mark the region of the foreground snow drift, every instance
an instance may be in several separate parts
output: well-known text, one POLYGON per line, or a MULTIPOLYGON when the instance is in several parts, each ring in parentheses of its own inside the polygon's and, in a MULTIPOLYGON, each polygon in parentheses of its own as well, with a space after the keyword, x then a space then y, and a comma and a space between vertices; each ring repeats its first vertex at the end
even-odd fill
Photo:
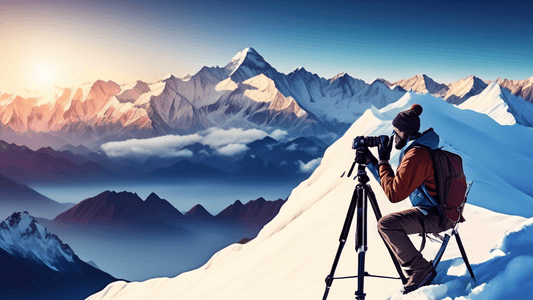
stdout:
MULTIPOLYGON (((505 291, 509 296, 533 292, 532 282, 527 275, 531 270, 527 263, 533 260, 533 236, 532 221, 524 218, 533 216, 533 192, 528 182, 532 177, 530 167, 533 163, 533 149, 524 145, 533 138, 533 131, 520 126, 501 126, 485 115, 459 109, 429 95, 408 94, 397 102, 379 110, 371 109, 355 122, 345 135, 328 149, 320 165, 310 177, 296 188, 275 219, 265 226, 256 239, 245 245, 232 245, 219 252, 203 267, 171 279, 164 278, 132 283, 116 282, 88 299, 321 299, 325 287, 324 278, 329 272, 339 243, 338 239, 356 181, 339 176, 351 166, 354 156, 351 146, 354 136, 388 134, 392 131, 391 120, 399 111, 407 109, 415 102, 423 105, 422 130, 432 126, 441 137, 441 145, 464 156, 466 178, 475 181, 465 213, 466 222, 459 229, 469 258, 478 279, 477 285, 472 284, 455 242, 451 241, 438 269, 438 275, 432 285, 405 296, 398 292, 402 282, 398 280, 366 278, 365 285, 367 299, 403 298, 432 299, 452 298, 483 299, 498 297, 505 291), (521 284, 519 289, 508 282, 517 282, 521 284)), ((373 214, 369 212, 369 250, 366 257, 366 270, 371 274, 395 276, 395 270, 386 249, 378 235, 373 214)), ((357 263, 352 229, 337 270, 336 276, 352 275, 356 273, 357 263)), ((356 287, 355 279, 334 281, 328 299, 352 299, 356 287)), ((407 200, 397 204, 389 203, 376 181, 372 180, 371 184, 383 214, 411 207, 407 200)), ((429 242, 423 254, 429 259, 433 258, 440 244, 429 242)), ((398 152, 394 149, 392 162, 397 162, 398 152)), ((413 237, 416 245, 421 239, 413 237)))

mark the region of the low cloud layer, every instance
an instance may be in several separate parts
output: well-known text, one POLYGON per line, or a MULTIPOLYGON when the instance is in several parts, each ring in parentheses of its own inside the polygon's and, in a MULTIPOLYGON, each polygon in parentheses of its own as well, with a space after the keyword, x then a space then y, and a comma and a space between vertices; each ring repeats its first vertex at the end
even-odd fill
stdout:
MULTIPOLYGON (((216 128, 212 128, 200 133, 182 136, 174 135, 170 135, 140 140, 135 139, 124 141, 106 143, 100 147, 108 157, 117 158, 133 158, 139 160, 143 160, 149 157, 159 157, 163 158, 178 157, 192 157, 193 152, 183 148, 196 143, 206 145, 215 150, 218 155, 229 157, 239 155, 243 153, 247 150, 246 144, 265 138, 269 134, 261 130, 255 129, 231 129, 227 130, 216 128)), ((287 136, 286 132, 279 130, 275 130, 270 136, 278 140, 287 136)))

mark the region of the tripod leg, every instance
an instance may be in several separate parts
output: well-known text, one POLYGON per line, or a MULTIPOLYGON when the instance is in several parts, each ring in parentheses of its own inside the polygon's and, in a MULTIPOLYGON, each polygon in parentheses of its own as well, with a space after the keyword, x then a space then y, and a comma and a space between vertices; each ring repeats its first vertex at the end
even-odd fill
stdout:
POLYGON ((350 204, 347 213, 343 227, 341 233, 339 240, 339 245, 332 267, 330 274, 326 278, 326 288, 324 293, 323 300, 326 300, 331 286, 334 279, 334 274, 336 269, 343 249, 346 242, 356 209, 357 204, 358 194, 357 190, 354 190, 350 204))
POLYGON ((476 279, 475 278, 474 273, 469 262, 464 248, 458 232, 455 232, 455 237, 463 259, 471 276, 474 281, 474 283, 476 283, 476 279))
MULTIPOLYGON (((401 267, 392 250, 380 234, 389 253, 397 271, 404 285, 407 283, 407 279, 404 274, 401 267)), ((374 193, 369 185, 366 185, 366 189, 368 190, 368 197, 371 204, 376 217, 376 220, 380 220, 382 216, 374 193)))
POLYGON ((365 299, 366 294, 364 292, 365 263, 365 259, 367 248, 367 204, 368 190, 362 187, 364 185, 357 185, 357 191, 358 197, 357 206, 356 249, 358 256, 358 288, 355 294, 357 299, 365 299))

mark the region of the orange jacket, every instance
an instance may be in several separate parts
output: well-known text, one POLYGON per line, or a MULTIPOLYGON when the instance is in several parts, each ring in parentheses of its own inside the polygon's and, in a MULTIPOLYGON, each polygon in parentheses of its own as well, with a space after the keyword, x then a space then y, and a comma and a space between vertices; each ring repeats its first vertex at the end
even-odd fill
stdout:
POLYGON ((406 152, 398 168, 395 176, 393 171, 390 165, 380 165, 379 172, 382 188, 390 201, 393 203, 399 202, 405 199, 417 188, 424 184, 429 195, 435 198, 437 194, 434 173, 433 163, 428 151, 420 148, 412 148, 406 152))

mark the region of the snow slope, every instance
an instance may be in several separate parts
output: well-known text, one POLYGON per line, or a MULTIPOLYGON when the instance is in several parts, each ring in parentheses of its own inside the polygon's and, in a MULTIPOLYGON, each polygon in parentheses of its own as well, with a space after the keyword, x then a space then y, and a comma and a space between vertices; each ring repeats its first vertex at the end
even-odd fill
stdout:
POLYGON ((517 123, 523 125, 531 127, 533 126, 533 103, 526 101, 520 97, 514 95, 506 89, 502 88, 497 82, 493 82, 480 94, 470 98, 459 106, 464 109, 471 109, 486 114, 490 116, 499 123, 503 125, 512 125, 517 123))
MULTIPOLYGON (((498 299, 506 297, 521 299, 533 292, 533 282, 530 276, 533 259, 533 219, 524 219, 533 217, 533 193, 528 183, 532 177, 533 151, 529 144, 533 137, 533 129, 518 125, 501 126, 486 115, 458 108, 430 95, 408 93, 398 101, 380 110, 370 109, 351 126, 344 136, 328 148, 320 165, 310 177, 295 188, 277 216, 265 226, 256 239, 244 245, 233 244, 219 252, 201 268, 172 278, 162 278, 130 283, 116 282, 87 299, 276 299, 320 299, 325 291, 324 279, 329 272, 338 246, 338 240, 356 181, 339 176, 350 167, 355 154, 351 147, 353 138, 359 135, 391 134, 391 121, 398 112, 418 103, 423 106, 422 130, 432 126, 441 137, 441 145, 463 156, 467 180, 475 180, 465 212, 466 223, 461 225, 460 231, 467 253, 478 279, 477 286, 472 284, 455 242, 451 242, 438 269, 438 274, 433 284, 403 297, 398 291, 402 285, 399 280, 366 278, 365 285, 366 299, 445 299, 498 299)), ((369 211, 368 226, 368 251, 366 257, 366 269, 369 273, 395 276, 395 271, 385 247, 378 236, 374 215, 369 211)), ((352 229, 337 270, 336 276, 354 275, 358 270, 352 229)), ((334 281, 328 299, 351 299, 357 286, 354 279, 334 281)), ((408 201, 390 204, 374 179, 370 181, 383 215, 410 207, 408 201)), ((429 242, 423 254, 429 259, 433 258, 440 245, 429 242)), ((398 151, 393 150, 391 163, 397 162, 398 151)), ((414 236, 415 246, 420 240, 414 236)))

